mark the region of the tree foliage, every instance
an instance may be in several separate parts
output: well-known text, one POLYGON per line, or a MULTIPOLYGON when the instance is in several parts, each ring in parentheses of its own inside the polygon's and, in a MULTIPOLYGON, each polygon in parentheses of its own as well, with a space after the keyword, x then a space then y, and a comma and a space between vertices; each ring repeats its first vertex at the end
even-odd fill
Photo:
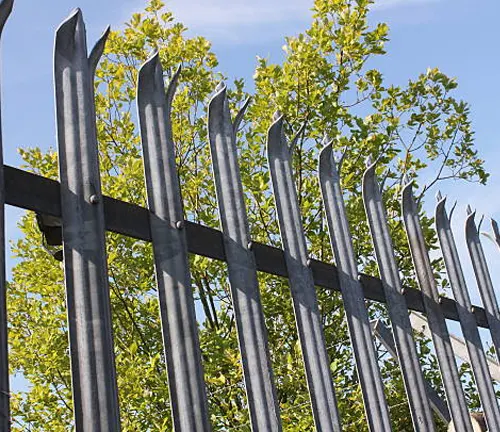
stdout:
MULTIPOLYGON (((323 136, 328 133, 338 151, 346 153, 341 171, 347 209, 360 269, 376 276, 377 272, 361 199, 360 182, 367 156, 379 161, 379 175, 385 179, 385 196, 395 248, 406 285, 415 286, 406 238, 401 223, 398 197, 404 176, 417 180, 421 197, 435 184, 452 178, 485 183, 488 176, 474 147, 468 104, 455 98, 456 81, 437 69, 430 69, 401 86, 388 84, 379 70, 369 68, 371 58, 384 55, 389 30, 386 24, 368 25, 371 0, 314 0, 312 23, 304 33, 286 38, 284 59, 280 64, 259 57, 255 68, 253 100, 238 137, 241 171, 253 239, 272 245, 280 245, 264 143, 274 110, 285 113, 287 133, 293 135, 305 121, 306 125, 293 158, 295 177, 310 254, 324 261, 332 260, 317 181, 317 158, 323 136)), ((103 192, 110 196, 145 206, 145 194, 140 142, 135 116, 137 70, 154 48, 159 51, 167 81, 181 64, 180 86, 173 104, 173 130, 186 219, 214 227, 219 226, 206 129, 206 104, 216 85, 223 77, 209 41, 202 37, 190 37, 159 0, 150 0, 144 12, 134 14, 123 30, 111 33, 96 79, 96 110, 103 192)), ((31 384, 13 396, 14 430, 71 431, 71 386, 62 266, 48 254, 32 214, 26 214, 19 223, 24 236, 12 246, 17 261, 9 287, 10 353, 12 373, 22 374, 31 384)), ((107 239, 110 286, 123 431, 166 431, 172 428, 151 248, 149 244, 109 232, 107 239)), ((211 417, 215 430, 250 430, 236 339, 234 320, 224 264, 193 255, 191 265, 211 417)), ((287 280, 261 274, 259 278, 284 428, 289 431, 312 431, 313 424, 287 280)), ((366 429, 360 391, 354 369, 341 299, 331 293, 318 291, 333 375, 345 430, 358 431, 366 429)), ((381 353, 381 363, 395 431, 412 430, 398 366, 381 353)), ((50 178, 58 178, 57 152, 29 148, 20 150, 27 169, 50 178)), ((234 113, 248 96, 243 78, 232 81, 228 95, 234 113)), ((420 340, 419 351, 434 384, 440 385, 427 341, 420 340)), ((431 219, 422 212, 422 221, 429 248, 437 247, 431 219)), ((384 307, 371 305, 372 316, 385 317, 384 307)), ((443 266, 435 260, 437 278, 443 266)), ((467 393, 474 399, 473 387, 467 393)))

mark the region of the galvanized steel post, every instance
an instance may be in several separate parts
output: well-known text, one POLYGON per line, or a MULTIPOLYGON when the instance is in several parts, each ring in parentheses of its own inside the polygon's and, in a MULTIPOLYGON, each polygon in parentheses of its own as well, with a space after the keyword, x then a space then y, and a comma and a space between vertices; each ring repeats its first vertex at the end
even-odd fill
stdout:
MULTIPOLYGON (((371 322, 374 334, 384 346, 393 358, 398 359, 396 347, 394 340, 393 333, 390 328, 384 325, 382 321, 377 319, 377 320, 371 322)), ((444 422, 449 423, 451 419, 447 405, 428 381, 424 380, 425 389, 429 403, 435 414, 439 416, 444 422)))
MULTIPOLYGON (((0 431, 10 431, 10 405, 9 401, 10 397, 8 355, 8 334, 7 315, 6 292, 5 257, 5 186, 3 156, 3 148, 1 128, 1 110, 0 113, 0 431)), ((13 0, 3 0, 0 4, 0 38, 3 31, 4 26, 13 8, 13 0)))
POLYGON ((175 160, 175 154, 170 115, 180 70, 172 77, 165 96, 163 72, 157 52, 139 70, 137 97, 139 121, 141 132, 150 223, 160 304, 163 338, 169 381, 169 387, 174 429, 179 432, 203 432, 211 430, 203 374, 194 303, 189 266, 186 236, 184 228, 182 203, 175 160))
POLYGON ((363 177, 363 199, 374 247, 392 326, 397 355, 401 369, 411 412, 414 429, 422 432, 435 430, 434 424, 427 396, 426 388, 417 353, 414 340, 406 302, 402 293, 402 288, 392 242, 388 229, 386 213, 382 198, 382 194, 375 175, 376 164, 371 164, 367 169, 363 177))
POLYGON ((472 427, 455 360, 445 319, 439 304, 439 295, 436 285, 433 272, 418 215, 418 208, 412 192, 412 184, 408 183, 403 189, 402 200, 402 213, 418 283, 423 295, 424 306, 428 319, 444 385, 448 406, 457 432, 465 432, 470 431, 472 427))
POLYGON ((278 114, 268 132, 268 158, 282 241, 292 296, 296 323, 304 362, 316 429, 318 431, 340 431, 341 427, 330 369, 330 362, 328 358, 314 283, 311 271, 307 264, 308 258, 306 244, 292 170, 291 156, 293 149, 293 142, 289 147, 283 132, 283 117, 278 114))
MULTIPOLYGON (((97 49, 91 59, 87 58, 86 33, 81 11, 77 9, 61 24, 56 33, 54 66, 58 144, 61 185, 61 197, 65 274, 70 342, 75 424, 77 431, 114 432, 120 430, 118 402, 114 360, 105 242, 105 229, 100 180, 93 94, 93 70, 101 50, 97 49)), ((104 45, 102 39, 98 46, 104 45)))
POLYGON ((268 348, 267 335, 261 303, 254 256, 251 247, 251 242, 237 157, 236 138, 237 126, 243 113, 238 114, 234 125, 231 120, 225 85, 219 85, 209 105, 208 126, 211 154, 226 258, 241 355, 252 430, 256 432, 276 432, 282 429, 268 348))
POLYGON ((500 314, 496 297, 484 251, 480 242, 478 230, 474 221, 475 215, 468 206, 467 211, 468 215, 466 221, 465 229, 467 246, 473 266, 475 276, 486 315, 497 358, 500 363, 500 314))
POLYGON ((481 339, 477 326, 461 265, 449 219, 445 208, 446 198, 442 198, 438 193, 438 201, 435 212, 436 228, 447 272, 457 305, 457 310, 462 330, 466 343, 471 363, 473 373, 489 430, 500 430, 500 412, 485 354, 483 350, 481 339))
POLYGON ((358 278, 358 271, 345 210, 339 176, 333 156, 331 144, 327 144, 321 151, 319 165, 319 175, 324 205, 327 218, 331 246, 339 272, 339 280, 349 331, 351 342, 354 352, 358 375, 363 395, 365 409, 370 431, 374 432, 391 430, 390 418, 381 377, 377 362, 377 357, 373 341, 369 319, 362 288, 358 278))

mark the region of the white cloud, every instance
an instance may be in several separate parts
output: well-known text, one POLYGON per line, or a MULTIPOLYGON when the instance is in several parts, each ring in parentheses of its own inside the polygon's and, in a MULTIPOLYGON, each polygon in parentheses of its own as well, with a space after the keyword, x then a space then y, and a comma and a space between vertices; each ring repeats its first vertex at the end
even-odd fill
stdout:
POLYGON ((283 23, 292 20, 301 21, 308 18, 312 2, 308 0, 297 0, 293 1, 281 0, 276 0, 271 2, 259 0, 254 1, 236 0, 237 1, 219 0, 207 2, 202 2, 199 0, 188 0, 178 1, 167 2, 167 6, 171 8, 177 18, 191 26, 198 28, 229 27, 237 27, 241 25, 257 25, 283 23))
POLYGON ((416 6, 423 5, 440 1, 441 0, 375 0, 373 8, 377 9, 398 8, 410 6, 416 6))
MULTIPOLYGON (((303 30, 311 18, 312 12, 313 0, 204 0, 166 0, 166 7, 173 12, 175 19, 186 25, 192 33, 205 36, 218 43, 229 44, 243 44, 259 42, 277 38, 282 38, 286 35, 293 34, 303 30)), ((417 6, 443 0, 375 0, 374 10, 381 10, 402 8, 408 6, 417 6)), ((123 17, 122 21, 127 20, 134 11, 141 11, 144 7, 143 0, 139 2, 128 2, 123 17)))

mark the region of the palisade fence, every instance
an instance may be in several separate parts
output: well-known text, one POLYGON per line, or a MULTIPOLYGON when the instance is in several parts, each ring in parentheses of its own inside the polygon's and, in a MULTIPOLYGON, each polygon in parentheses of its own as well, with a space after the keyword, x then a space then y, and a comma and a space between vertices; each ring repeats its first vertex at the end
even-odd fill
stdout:
MULTIPOLYGON (((256 271, 288 277, 316 429, 325 432, 342 430, 316 296, 317 287, 341 292, 370 431, 392 430, 365 299, 386 303, 394 333, 384 338, 399 360, 415 431, 435 431, 431 408, 440 405, 423 376, 418 360, 408 309, 426 313, 444 385, 448 405, 441 408, 444 418, 453 419, 456 431, 472 431, 472 427, 445 319, 460 321, 486 421, 490 431, 500 431, 500 413, 478 327, 489 328, 498 356, 500 345, 500 314, 472 211, 466 220, 466 238, 484 308, 471 305, 443 197, 437 196, 436 229, 455 300, 439 297, 410 184, 405 185, 402 196, 402 212, 420 290, 402 287, 389 232, 380 188, 375 175, 376 164, 369 163, 363 178, 363 198, 380 273, 380 279, 358 273, 342 196, 338 166, 327 140, 319 158, 319 178, 335 265, 309 259, 291 166, 291 156, 295 142, 288 143, 283 131, 283 117, 277 112, 268 133, 267 152, 283 248, 282 250, 251 241, 238 165, 236 133, 248 102, 232 121, 224 84, 217 87, 208 109, 209 139, 222 231, 184 221, 170 119, 178 73, 173 76, 166 90, 157 53, 141 67, 138 80, 138 115, 143 147, 148 209, 101 195, 97 145, 93 85, 94 72, 105 45, 107 31, 87 56, 85 29, 81 11, 77 9, 56 31, 54 66, 60 183, 0 163, 0 203, 24 208, 62 220, 75 426, 78 431, 119 431, 120 427, 105 249, 105 230, 152 242, 153 246, 173 422, 176 432, 211 431, 190 276, 188 252, 227 262, 252 431, 278 431, 282 430, 256 271)), ((7 321, 5 294, 5 248, 1 247, 0 334, 0 431, 10 430, 7 321)), ((12 10, 12 0, 0 2, 0 30, 12 10)), ((3 210, 0 243, 4 244, 3 210)))

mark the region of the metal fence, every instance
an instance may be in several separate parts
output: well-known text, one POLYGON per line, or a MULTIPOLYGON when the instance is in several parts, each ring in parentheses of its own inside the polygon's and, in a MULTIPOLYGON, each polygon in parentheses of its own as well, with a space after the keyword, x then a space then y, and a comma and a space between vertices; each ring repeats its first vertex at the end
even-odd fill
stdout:
MULTIPOLYGON (((337 168, 331 144, 327 141, 319 157, 319 178, 335 265, 309 259, 292 172, 291 156, 295 142, 288 143, 283 131, 283 117, 277 113, 268 132, 267 151, 283 249, 251 242, 237 157, 236 133, 246 107, 232 121, 224 84, 218 87, 209 105, 208 130, 222 231, 184 221, 170 119, 178 72, 165 90, 161 65, 156 53, 139 70, 137 101, 144 160, 148 209, 101 195, 93 87, 94 73, 105 44, 107 31, 88 55, 82 14, 78 9, 57 29, 54 62, 60 183, 0 164, 0 205, 8 204, 58 218, 62 221, 75 424, 78 431, 119 431, 120 427, 105 249, 105 230, 152 242, 153 246, 174 428, 178 432, 211 431, 190 276, 188 252, 227 262, 252 431, 278 431, 282 429, 257 278, 257 270, 289 278, 316 431, 342 431, 318 304, 315 287, 341 292, 370 431, 392 430, 365 299, 386 303, 394 335, 383 336, 401 367, 415 431, 435 431, 431 407, 440 403, 436 395, 432 397, 419 365, 408 309, 426 313, 445 389, 448 411, 457 431, 472 431, 472 427, 445 319, 460 321, 488 429, 500 432, 500 413, 478 327, 489 328, 498 356, 500 344, 500 314, 472 212, 466 220, 466 238, 484 308, 471 305, 443 198, 439 197, 435 217, 440 245, 455 300, 439 297, 410 183, 403 188, 402 212, 420 291, 402 287, 380 189, 375 174, 376 164, 369 164, 363 178, 363 198, 381 278, 358 274, 337 168)), ((0 310, 0 430, 9 431, 9 389, 7 323, 5 293, 5 248, 1 247, 0 310)), ((11 11, 12 1, 4 0, 0 5, 0 30, 11 11)), ((2 212, 0 241, 3 245, 4 221, 2 212)))

